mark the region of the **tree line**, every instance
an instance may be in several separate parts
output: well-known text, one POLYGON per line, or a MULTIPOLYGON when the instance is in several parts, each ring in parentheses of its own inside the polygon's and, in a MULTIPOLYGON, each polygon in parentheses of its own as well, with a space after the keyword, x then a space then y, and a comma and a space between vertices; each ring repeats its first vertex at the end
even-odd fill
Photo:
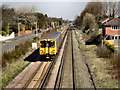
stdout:
POLYGON ((104 2, 100 2, 101 1, 97 2, 88 2, 88 3, 85 8, 80 15, 79 17, 78 15, 74 21, 74 24, 78 26, 84 33, 84 31, 89 29, 90 31, 99 30, 97 29, 101 27, 101 25, 100 20, 106 18, 113 18, 118 15, 118 2, 106 2, 108 1, 104 2))
POLYGON ((52 18, 47 16, 47 14, 44 15, 44 14, 38 12, 38 11, 37 7, 33 5, 34 6, 22 6, 18 8, 14 9, 16 8, 11 8, 6 5, 2 5, 0 8, 2 12, 2 31, 0 31, 1 34, 4 35, 8 34, 12 32, 18 33, 18 24, 20 24, 20 30, 24 31, 27 30, 32 30, 36 28, 36 22, 37 24, 37 28, 46 28, 53 27, 53 22, 54 24, 54 26, 63 25, 61 24, 65 22, 66 21, 61 18, 52 17, 52 18))

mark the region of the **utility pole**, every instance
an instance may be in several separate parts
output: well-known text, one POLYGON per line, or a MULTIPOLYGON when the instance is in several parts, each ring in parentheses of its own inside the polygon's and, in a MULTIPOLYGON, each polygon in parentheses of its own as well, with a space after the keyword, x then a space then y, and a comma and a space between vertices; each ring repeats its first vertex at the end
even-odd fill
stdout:
POLYGON ((18 36, 20 36, 20 24, 22 23, 18 23, 18 36))

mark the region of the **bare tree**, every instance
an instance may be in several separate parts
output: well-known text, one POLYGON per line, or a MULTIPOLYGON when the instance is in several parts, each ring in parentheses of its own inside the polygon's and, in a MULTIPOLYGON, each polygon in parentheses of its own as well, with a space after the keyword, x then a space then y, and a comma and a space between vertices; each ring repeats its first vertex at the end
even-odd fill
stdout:
POLYGON ((114 18, 118 13, 118 2, 112 2, 109 0, 108 2, 106 1, 107 2, 102 2, 102 5, 103 15, 108 15, 109 17, 113 17, 114 18))
POLYGON ((17 22, 22 22, 20 23, 27 24, 32 23, 37 21, 37 19, 35 15, 35 13, 37 10, 38 9, 34 6, 22 6, 18 8, 17 7, 16 12, 17 22))
POLYGON ((92 31, 97 30, 98 27, 97 26, 96 19, 95 21, 95 16, 89 13, 86 13, 83 19, 83 27, 86 28, 86 26, 88 30, 89 29, 92 31))
POLYGON ((108 9, 108 2, 106 1, 104 2, 102 2, 102 12, 103 18, 106 17, 107 17, 108 9))

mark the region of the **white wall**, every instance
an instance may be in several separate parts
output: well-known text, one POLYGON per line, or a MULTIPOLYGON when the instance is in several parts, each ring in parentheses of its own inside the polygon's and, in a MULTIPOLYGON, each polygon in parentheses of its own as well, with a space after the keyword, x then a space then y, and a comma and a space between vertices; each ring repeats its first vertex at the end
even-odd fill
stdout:
POLYGON ((7 36, 2 36, 0 33, 0 41, 4 41, 8 39, 11 39, 15 37, 15 33, 13 32, 12 31, 11 35, 7 36))

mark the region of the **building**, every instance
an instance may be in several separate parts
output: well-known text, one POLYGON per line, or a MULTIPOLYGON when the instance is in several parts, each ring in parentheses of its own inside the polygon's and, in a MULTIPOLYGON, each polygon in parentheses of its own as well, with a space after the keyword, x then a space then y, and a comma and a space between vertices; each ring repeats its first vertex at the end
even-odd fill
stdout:
POLYGON ((116 48, 120 47, 120 17, 116 18, 110 19, 108 19, 102 23, 103 30, 103 34, 104 40, 108 40, 106 41, 110 42, 110 44, 114 44, 116 48))

